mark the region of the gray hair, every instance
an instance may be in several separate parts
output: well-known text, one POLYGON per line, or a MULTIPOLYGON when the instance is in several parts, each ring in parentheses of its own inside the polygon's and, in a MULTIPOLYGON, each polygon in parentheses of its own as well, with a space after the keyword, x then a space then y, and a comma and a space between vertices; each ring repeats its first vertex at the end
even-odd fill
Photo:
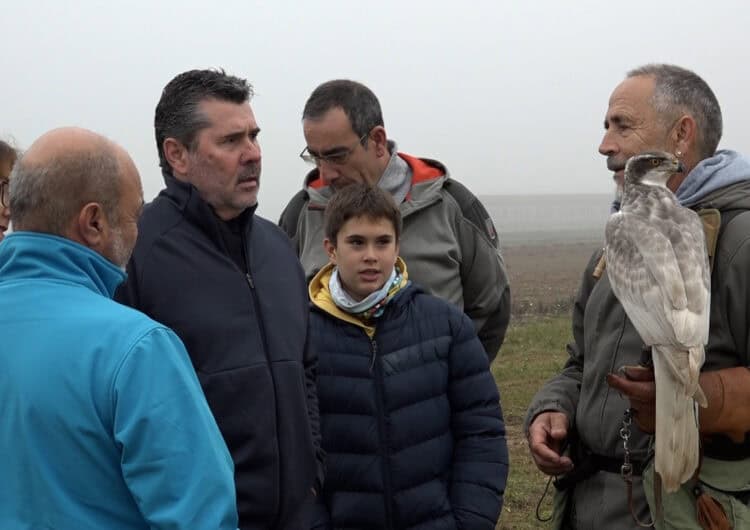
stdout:
MULTIPOLYGON (((359 137, 366 135, 376 126, 384 126, 381 108, 378 100, 374 93, 366 86, 358 82, 344 79, 339 79, 326 82, 318 86, 309 97, 304 107, 302 119, 317 120, 330 110, 338 107, 342 109, 348 118, 354 133, 359 137)), ((366 146, 366 139, 361 142, 366 146)))
POLYGON ((675 121, 681 113, 688 113, 695 119, 698 131, 698 150, 702 159, 714 156, 722 135, 722 115, 718 100, 709 86, 701 77, 689 70, 674 65, 664 64, 648 64, 627 72, 627 77, 652 76, 655 81, 655 87, 652 104, 657 113, 661 116, 662 122, 667 126, 675 121))
POLYGON ((121 167, 113 148, 104 148, 95 152, 71 153, 56 158, 42 166, 26 162, 24 156, 14 165, 10 180, 10 204, 11 220, 16 230, 27 230, 65 236, 68 225, 84 205, 90 202, 97 202, 101 205, 109 221, 115 226, 119 224, 118 208, 121 192, 121 167))
POLYGON ((178 75, 165 86, 156 108, 154 122, 155 134, 161 169, 169 171, 171 168, 163 152, 163 143, 168 138, 175 138, 190 150, 194 152, 197 133, 211 124, 207 117, 200 111, 199 106, 201 102, 212 99, 240 104, 248 102, 253 94, 253 87, 244 79, 227 74, 222 70, 191 70, 178 75))

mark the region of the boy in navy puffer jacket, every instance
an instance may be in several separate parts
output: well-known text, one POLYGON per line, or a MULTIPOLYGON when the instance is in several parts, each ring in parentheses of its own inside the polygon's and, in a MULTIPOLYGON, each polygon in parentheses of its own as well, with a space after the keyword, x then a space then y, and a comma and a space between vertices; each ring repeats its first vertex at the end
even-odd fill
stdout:
POLYGON ((328 456, 325 486, 318 499, 318 516, 312 528, 401 529, 494 529, 500 513, 508 470, 508 454, 498 392, 488 368, 487 357, 468 317, 447 302, 425 293, 409 282, 406 265, 398 256, 401 216, 390 195, 377 188, 353 183, 337 193, 326 206, 324 246, 331 262, 314 277, 309 288, 312 305, 310 341, 319 358, 318 389, 323 445, 328 456))

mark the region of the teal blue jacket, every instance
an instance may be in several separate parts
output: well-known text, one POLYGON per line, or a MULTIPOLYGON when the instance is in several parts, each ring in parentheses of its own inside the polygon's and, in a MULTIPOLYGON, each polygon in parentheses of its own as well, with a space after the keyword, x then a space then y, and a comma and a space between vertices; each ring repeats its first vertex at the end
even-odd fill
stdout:
POLYGON ((0 526, 5 530, 43 528, 87 530, 184 529, 237 529, 232 461, 205 400, 184 347, 174 332, 136 311, 110 300, 116 287, 126 277, 122 271, 95 252, 66 239, 39 233, 15 232, 0 244, 0 526))

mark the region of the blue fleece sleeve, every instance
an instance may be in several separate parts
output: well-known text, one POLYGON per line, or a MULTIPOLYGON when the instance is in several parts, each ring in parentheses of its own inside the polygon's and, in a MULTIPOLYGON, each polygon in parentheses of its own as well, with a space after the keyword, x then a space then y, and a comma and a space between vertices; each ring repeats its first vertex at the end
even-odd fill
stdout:
POLYGON ((453 347, 450 356, 450 372, 449 395, 451 406, 451 428, 455 443, 452 466, 450 498, 453 511, 458 527, 464 530, 493 530, 501 511, 509 464, 504 425, 497 387, 488 368, 488 360, 483 348, 475 333, 472 323, 466 315, 462 315, 454 327, 453 347))
POLYGON ((202 392, 185 348, 177 336, 167 328, 155 328, 140 338, 131 349, 119 369, 115 379, 112 394, 114 412, 113 435, 120 451, 123 477, 145 519, 152 529, 236 529, 238 522, 236 507, 232 460, 202 392))

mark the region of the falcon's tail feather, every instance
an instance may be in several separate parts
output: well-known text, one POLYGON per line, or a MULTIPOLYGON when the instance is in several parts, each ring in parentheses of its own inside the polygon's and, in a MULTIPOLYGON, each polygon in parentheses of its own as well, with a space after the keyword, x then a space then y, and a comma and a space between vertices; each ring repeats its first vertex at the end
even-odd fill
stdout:
MULTIPOLYGON (((675 492, 684 483, 692 477, 698 465, 699 457, 699 432, 696 402, 691 395, 699 397, 695 389, 691 390, 671 371, 672 366, 688 371, 689 356, 687 350, 680 351, 670 347, 654 346, 653 359, 656 384, 655 451, 655 470, 660 476, 665 492, 675 492)), ((705 398, 699 388, 700 396, 705 398)))
POLYGON ((688 393, 692 395, 695 400, 701 407, 706 408, 708 404, 706 396, 700 386, 699 381, 700 371, 705 359, 705 352, 703 346, 698 346, 689 349, 689 371, 691 375, 691 383, 688 389, 688 393))

